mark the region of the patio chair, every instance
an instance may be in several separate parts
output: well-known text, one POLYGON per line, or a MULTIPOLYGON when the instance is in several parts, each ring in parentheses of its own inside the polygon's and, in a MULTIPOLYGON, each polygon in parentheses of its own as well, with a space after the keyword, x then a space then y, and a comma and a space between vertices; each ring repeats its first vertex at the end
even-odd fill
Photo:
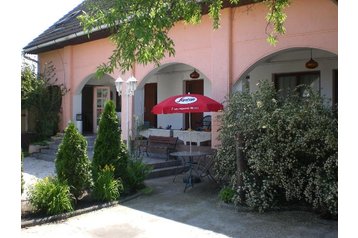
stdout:
POLYGON ((209 177, 213 182, 217 183, 217 182, 212 174, 212 168, 214 164, 215 160, 214 161, 215 155, 215 153, 211 155, 209 155, 204 159, 203 159, 198 162, 196 170, 197 170, 200 176, 200 178, 209 177))
POLYGON ((175 160, 179 160, 181 162, 179 163, 178 163, 175 170, 175 174, 173 179, 172 182, 174 183, 176 179, 177 175, 181 174, 188 171, 189 169, 189 167, 185 161, 185 159, 183 158, 177 158, 176 156, 175 160))

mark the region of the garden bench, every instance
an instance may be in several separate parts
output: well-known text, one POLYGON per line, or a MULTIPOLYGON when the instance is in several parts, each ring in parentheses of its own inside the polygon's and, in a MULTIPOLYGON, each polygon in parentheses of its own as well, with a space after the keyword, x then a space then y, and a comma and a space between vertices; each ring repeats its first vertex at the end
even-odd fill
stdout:
POLYGON ((158 150, 160 151, 164 151, 166 155, 166 159, 168 160, 171 152, 175 152, 176 150, 176 145, 179 137, 154 136, 150 135, 148 139, 144 145, 141 145, 141 152, 145 152, 148 157, 148 153, 158 152, 158 150))

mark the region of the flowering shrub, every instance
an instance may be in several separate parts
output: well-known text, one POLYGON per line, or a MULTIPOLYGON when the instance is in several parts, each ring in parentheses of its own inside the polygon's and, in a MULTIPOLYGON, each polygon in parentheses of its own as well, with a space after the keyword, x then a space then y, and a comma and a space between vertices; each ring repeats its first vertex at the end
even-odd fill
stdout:
POLYGON ((225 111, 221 119, 222 125, 220 136, 222 144, 217 153, 216 175, 223 184, 229 184, 237 189, 235 200, 236 204, 243 203, 258 210, 263 211, 284 201, 306 201, 315 209, 335 215, 337 214, 338 189, 338 174, 337 170, 338 162, 338 133, 337 116, 327 107, 318 93, 309 88, 305 88, 310 96, 305 98, 300 97, 294 91, 284 98, 279 98, 272 84, 262 80, 259 86, 259 90, 251 94, 247 92, 234 94, 228 101, 225 111), (236 174, 237 143, 232 143, 240 136, 246 169, 242 174, 236 174), (236 184, 239 176, 243 184, 236 184))

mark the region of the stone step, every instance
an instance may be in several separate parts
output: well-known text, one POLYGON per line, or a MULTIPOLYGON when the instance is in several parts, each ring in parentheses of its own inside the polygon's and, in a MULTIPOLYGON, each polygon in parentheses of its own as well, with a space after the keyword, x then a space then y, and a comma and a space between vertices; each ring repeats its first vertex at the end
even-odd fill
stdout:
POLYGON ((179 166, 173 166, 171 167, 158 168, 153 170, 152 170, 150 174, 148 175, 146 179, 150 179, 162 177, 173 176, 173 178, 176 174, 180 174, 182 173, 189 168, 185 167, 179 166))
POLYGON ((40 153, 33 153, 32 156, 38 159, 47 161, 54 162, 56 157, 55 155, 52 155, 40 153))
POLYGON ((62 141, 63 140, 59 140, 57 141, 51 141, 49 144, 49 148, 53 149, 57 149, 57 148, 62 141))
POLYGON ((46 149, 41 149, 40 153, 42 154, 51 155, 56 155, 57 151, 57 148, 50 148, 46 149))
POLYGON ((181 165, 181 162, 177 160, 167 160, 169 161, 158 162, 146 163, 149 165, 153 167, 153 169, 158 169, 172 167, 181 165))
MULTIPOLYGON (((56 158, 56 154, 54 153, 55 154, 45 153, 33 153, 31 156, 41 160, 49 161, 54 162, 56 158)), ((93 152, 88 152, 87 154, 89 159, 92 160, 93 158, 93 152)))

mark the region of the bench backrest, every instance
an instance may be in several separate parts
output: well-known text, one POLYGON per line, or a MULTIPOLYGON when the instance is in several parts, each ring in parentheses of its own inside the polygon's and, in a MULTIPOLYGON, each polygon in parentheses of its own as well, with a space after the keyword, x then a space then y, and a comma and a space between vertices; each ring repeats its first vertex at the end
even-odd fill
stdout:
POLYGON ((172 137, 158 136, 154 136, 150 135, 148 138, 148 143, 151 144, 166 144, 174 146, 176 145, 178 138, 179 137, 172 137))

